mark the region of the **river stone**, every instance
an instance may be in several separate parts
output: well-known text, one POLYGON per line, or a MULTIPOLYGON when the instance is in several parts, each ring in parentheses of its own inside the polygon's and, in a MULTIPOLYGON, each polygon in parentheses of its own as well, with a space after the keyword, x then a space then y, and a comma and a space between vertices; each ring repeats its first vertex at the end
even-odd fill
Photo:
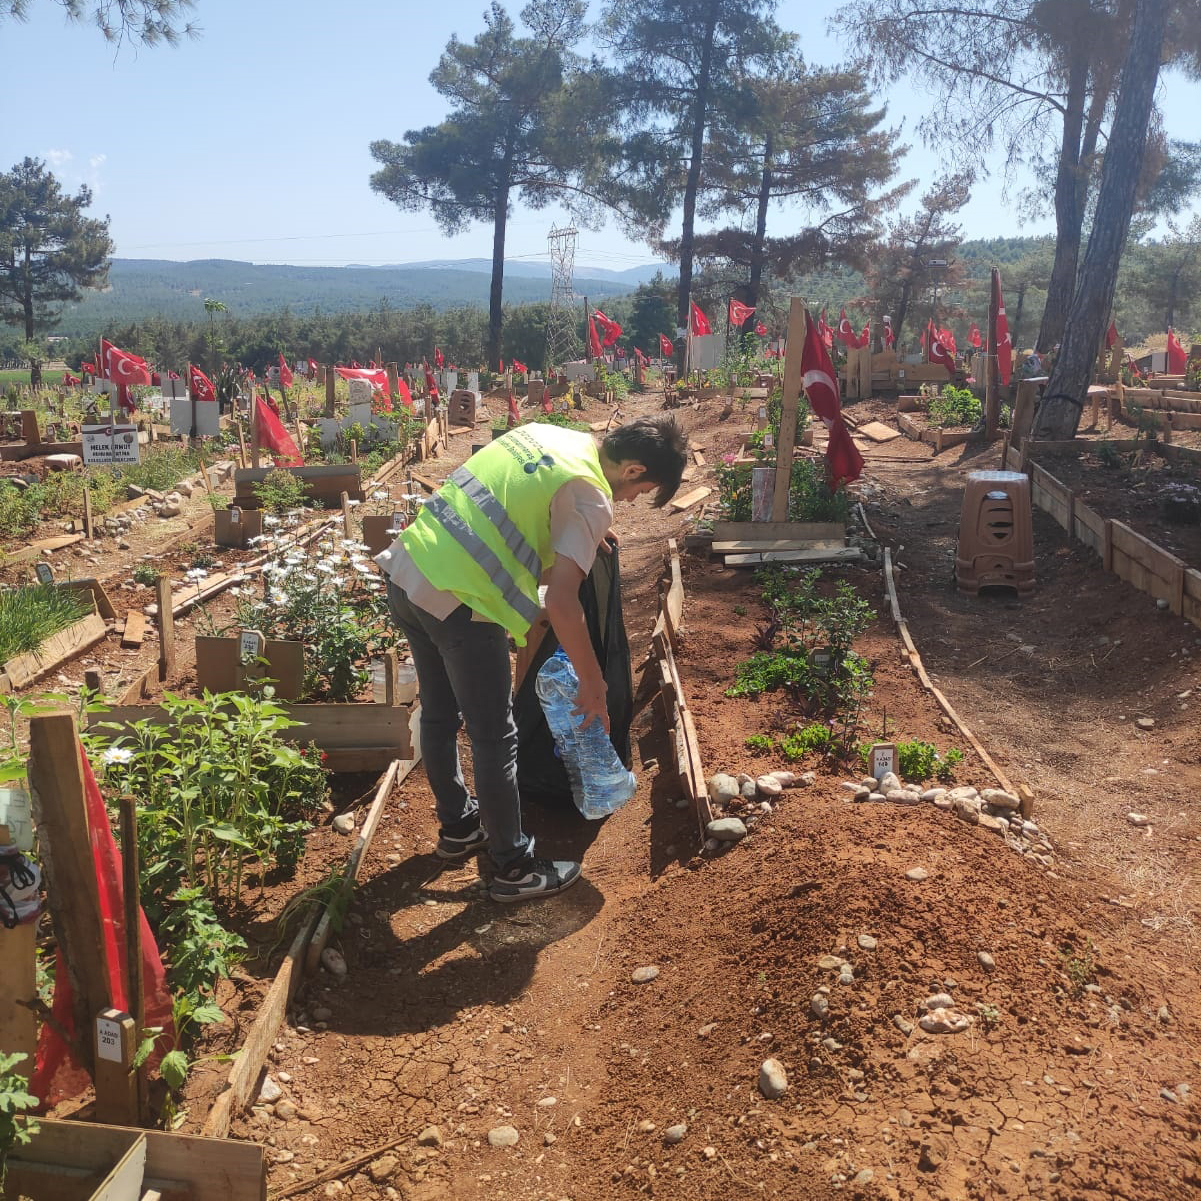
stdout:
POLYGON ((782 787, 787 788, 796 782, 797 776, 793 772, 785 770, 777 770, 766 774, 774 778, 780 783, 782 787))
POLYGON ((1137 827, 1145 827, 1151 824, 1151 818, 1147 815, 1135 812, 1128 812, 1127 819, 1130 824, 1137 827))
POLYGON ((441 1146, 443 1141, 440 1129, 437 1125, 430 1125, 423 1129, 418 1135, 416 1141, 419 1146, 441 1146))
POLYGON ((647 965, 636 968, 631 975, 631 981, 636 984, 643 984, 648 983, 657 978, 660 973, 660 969, 654 965, 647 965))
POLYGON ((260 1103, 270 1104, 278 1100, 283 1095, 283 1091, 277 1082, 269 1075, 264 1078, 258 1099, 260 1103))
POLYGON ((977 798, 979 794, 977 789, 971 786, 958 786, 949 790, 948 794, 953 802, 962 799, 968 800, 977 798))
POLYGON ((970 1018, 953 1009, 944 1007, 935 1009, 919 1018, 919 1025, 925 1032, 935 1034, 954 1034, 963 1032, 971 1025, 970 1018))
POLYGON ((1005 790, 988 788, 982 791, 980 795, 984 803, 995 809, 1007 812, 1012 812, 1020 809, 1020 799, 1005 790))
POLYGON ((977 953, 977 958, 980 964, 985 970, 990 971, 995 968, 995 959, 991 954, 985 951, 981 951, 977 953))
POLYGON ((919 793, 909 789, 901 788, 899 789, 891 789, 886 792, 886 799, 891 803, 905 805, 915 805, 920 803, 921 798, 919 793))
POLYGON ((924 1007, 928 1010, 951 1007, 954 1003, 953 998, 948 994, 944 992, 930 995, 923 1003, 924 1007))
POLYGON ((873 795, 871 789, 861 786, 852 785, 851 787, 854 788, 853 801, 857 803, 861 803, 869 801, 873 795))
POLYGON ((788 1080, 787 1073, 783 1065, 776 1058, 769 1058, 763 1062, 759 1071, 758 1086, 760 1092, 766 1099, 775 1099, 783 1095, 788 1090, 788 1080))
POLYGON ((891 790, 903 789, 904 784, 895 772, 886 772, 879 782, 879 791, 884 792, 886 794, 891 790))
POLYGON ((664 1131, 663 1136, 664 1142, 670 1145, 674 1145, 682 1142, 686 1135, 688 1127, 685 1123, 677 1123, 667 1127, 664 1131))
POLYGON ((849 986, 854 984, 854 973, 852 965, 848 963, 844 963, 840 969, 839 984, 843 986, 849 986))
POLYGON ((827 954, 820 957, 818 961, 818 966, 820 970, 829 971, 839 970, 845 961, 840 957, 831 954, 827 954))
POLYGON ((297 1107, 292 1101, 284 1099, 277 1102, 275 1106, 275 1116, 279 1119, 286 1122, 290 1121, 296 1118, 297 1114, 297 1107))
POLYGON ((923 881, 927 879, 929 875, 928 871, 922 867, 918 866, 908 870, 905 874, 907 879, 917 882, 923 881))
POLYGON ((755 780, 755 785, 761 795, 768 797, 779 796, 783 790, 783 787, 779 780, 772 775, 761 775, 755 780))
POLYGON ((948 789, 942 788, 933 788, 921 792, 921 799, 925 802, 934 803, 946 795, 948 789))
POLYGON ((748 801, 754 801, 758 794, 754 780, 749 780, 741 784, 740 789, 740 794, 742 799, 748 801))
POLYGON ((340 834, 347 835, 353 832, 355 828, 355 820, 353 814, 337 814, 332 821, 333 829, 340 834))
POLYGON ((706 828, 709 836, 723 842, 736 842, 745 837, 748 831, 746 826, 741 819, 734 817, 726 817, 711 821, 706 828))
POLYGON ((334 948, 327 947, 321 954, 321 964, 332 975, 339 978, 345 977, 348 969, 345 961, 341 954, 334 948))
POLYGON ((876 950, 878 943, 876 938, 867 934, 859 934, 857 937, 858 946, 863 950, 872 951, 876 950))
POLYGON ((708 782, 709 794, 712 800, 720 805, 740 797, 740 784, 736 778, 726 773, 714 773, 708 782))
POLYGON ((945 792, 942 792, 933 798, 932 802, 935 807, 945 811, 949 811, 953 809, 953 802, 945 792))
POLYGON ((977 820, 976 824, 995 833, 1002 834, 1009 829, 1009 823, 1001 818, 988 813, 981 813, 977 815, 977 820))
POLYGON ((978 824, 980 817, 980 800, 976 797, 958 797, 953 799, 953 810, 956 816, 970 824, 978 824))
POLYGON ((829 1002, 825 994, 818 992, 811 998, 810 1011, 812 1015, 820 1020, 824 1020, 828 1013, 829 1002))
POLYGON ((878 792, 870 792, 867 798, 867 801, 873 803, 885 803, 887 799, 886 794, 876 791, 878 792))
POLYGON ((1146 730, 1153 729, 1156 723, 1154 719, 1149 717, 1141 717, 1136 719, 1135 723, 1138 728, 1146 730))
POLYGON ((516 1128, 510 1125, 503 1125, 491 1129, 488 1133, 488 1141, 491 1146, 497 1148, 507 1148, 515 1146, 519 1142, 520 1135, 516 1128))

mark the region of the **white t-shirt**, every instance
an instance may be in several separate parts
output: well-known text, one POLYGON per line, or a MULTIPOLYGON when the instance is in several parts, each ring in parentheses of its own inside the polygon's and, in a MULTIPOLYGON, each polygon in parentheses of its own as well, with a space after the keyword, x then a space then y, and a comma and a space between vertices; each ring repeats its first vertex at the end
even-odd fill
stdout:
MULTIPOLYGON (((612 525, 614 513, 611 501, 600 488, 586 479, 572 479, 563 484, 552 498, 550 509, 551 545, 556 554, 570 557, 586 575, 591 570, 599 544, 612 525)), ((439 620, 445 620, 462 602, 453 593, 436 588, 425 578, 398 537, 390 547, 375 558, 386 576, 406 593, 411 602, 439 620)))

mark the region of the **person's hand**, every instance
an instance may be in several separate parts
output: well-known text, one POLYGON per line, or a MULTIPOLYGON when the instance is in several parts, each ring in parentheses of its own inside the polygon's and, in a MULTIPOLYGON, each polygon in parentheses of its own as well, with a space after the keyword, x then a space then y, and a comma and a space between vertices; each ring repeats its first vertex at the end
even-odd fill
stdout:
POLYGON ((616 532, 611 527, 605 534, 597 547, 602 553, 610 554, 614 548, 619 547, 619 538, 616 532))
POLYGON ((605 732, 609 733, 610 725, 607 704, 607 686, 602 676, 598 674, 594 677, 580 679, 577 694, 577 703, 574 714, 583 718, 580 728, 588 728, 594 720, 600 722, 605 732))

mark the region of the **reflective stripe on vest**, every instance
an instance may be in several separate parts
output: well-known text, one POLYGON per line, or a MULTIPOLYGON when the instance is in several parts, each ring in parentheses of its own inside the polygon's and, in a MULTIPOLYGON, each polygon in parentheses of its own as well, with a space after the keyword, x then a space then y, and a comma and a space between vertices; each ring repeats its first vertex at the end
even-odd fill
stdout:
POLYGON ((531 601, 523 592, 517 582, 498 557, 484 541, 441 496, 436 495, 425 503, 424 508, 469 555, 484 569, 500 592, 503 601, 531 626, 540 613, 537 601, 531 601))
POLYGON ((479 508, 501 535, 507 548, 526 571, 537 580, 542 576, 543 564, 535 549, 527 541, 493 493, 464 466, 460 466, 449 476, 449 481, 458 486, 471 501, 479 508))

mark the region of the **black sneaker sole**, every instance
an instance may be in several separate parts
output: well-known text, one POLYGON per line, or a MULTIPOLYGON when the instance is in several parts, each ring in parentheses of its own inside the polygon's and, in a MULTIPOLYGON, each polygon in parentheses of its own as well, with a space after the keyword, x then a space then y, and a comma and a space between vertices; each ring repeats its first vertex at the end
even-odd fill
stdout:
POLYGON ((440 846, 435 847, 435 856, 443 862, 463 862, 477 855, 488 848, 488 840, 484 839, 468 848, 450 851, 444 849, 440 846))

